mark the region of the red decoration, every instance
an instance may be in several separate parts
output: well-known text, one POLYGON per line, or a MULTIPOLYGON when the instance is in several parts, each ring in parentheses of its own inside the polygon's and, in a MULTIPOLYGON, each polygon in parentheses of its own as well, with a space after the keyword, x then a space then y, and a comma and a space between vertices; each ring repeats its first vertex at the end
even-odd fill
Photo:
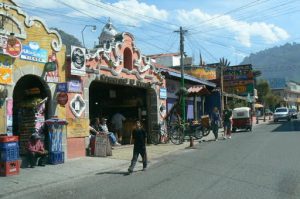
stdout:
POLYGON ((7 44, 7 46, 5 50, 5 54, 10 55, 12 57, 19 57, 20 53, 21 55, 22 49, 22 45, 19 39, 15 38, 9 38, 7 44))

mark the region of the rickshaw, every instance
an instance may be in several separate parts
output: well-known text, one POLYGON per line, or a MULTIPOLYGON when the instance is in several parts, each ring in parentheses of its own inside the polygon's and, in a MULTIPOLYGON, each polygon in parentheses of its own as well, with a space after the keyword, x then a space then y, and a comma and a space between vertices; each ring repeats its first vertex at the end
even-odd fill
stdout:
POLYGON ((238 107, 240 108, 235 108, 233 109, 232 118, 232 132, 234 132, 238 129, 242 129, 252 131, 252 120, 251 109, 248 107, 238 107))

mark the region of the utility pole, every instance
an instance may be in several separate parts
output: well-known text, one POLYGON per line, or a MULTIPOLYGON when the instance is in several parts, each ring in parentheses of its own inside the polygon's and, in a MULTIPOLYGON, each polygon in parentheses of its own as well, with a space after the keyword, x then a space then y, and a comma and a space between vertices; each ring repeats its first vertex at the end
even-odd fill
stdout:
MULTIPOLYGON (((180 25, 180 27, 179 31, 174 31, 178 33, 180 33, 180 58, 181 74, 181 92, 184 92, 185 85, 184 80, 184 65, 183 61, 184 51, 184 34, 188 31, 183 29, 180 25)), ((183 93, 182 98, 181 105, 182 113, 182 117, 184 124, 186 120, 185 100, 185 93, 183 93)))

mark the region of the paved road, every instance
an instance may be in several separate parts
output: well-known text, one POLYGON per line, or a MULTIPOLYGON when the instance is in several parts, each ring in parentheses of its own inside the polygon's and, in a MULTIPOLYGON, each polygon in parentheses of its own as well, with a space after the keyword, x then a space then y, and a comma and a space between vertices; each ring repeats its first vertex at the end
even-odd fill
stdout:
MULTIPOLYGON (((31 190, 21 193, 21 199, 48 198, 68 198, 129 199, 141 198, 154 199, 180 199, 184 198, 199 199, 203 198, 222 199, 226 198, 235 199, 271 199, 300 198, 300 122, 299 120, 294 120, 290 122, 285 122, 268 124, 264 124, 254 127, 253 133, 247 132, 234 133, 232 140, 221 140, 217 142, 207 142, 197 145, 196 149, 187 149, 183 152, 162 158, 160 162, 153 165, 145 172, 139 171, 135 172, 131 175, 126 175, 126 168, 119 170, 115 170, 112 168, 111 172, 100 173, 65 183, 59 183, 55 185, 39 187, 35 190, 31 190)), ((9 198, 20 198, 20 195, 16 195, 9 198)))

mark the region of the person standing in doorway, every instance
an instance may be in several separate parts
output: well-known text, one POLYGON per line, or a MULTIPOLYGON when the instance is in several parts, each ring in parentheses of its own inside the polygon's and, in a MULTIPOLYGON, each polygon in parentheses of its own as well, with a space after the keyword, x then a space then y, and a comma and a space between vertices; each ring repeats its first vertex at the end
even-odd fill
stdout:
POLYGON ((137 161, 139 154, 141 155, 143 164, 143 171, 145 171, 147 167, 147 155, 146 150, 147 134, 145 130, 144 130, 140 121, 136 121, 136 128, 134 129, 132 134, 134 141, 133 156, 131 161, 131 165, 129 166, 128 171, 130 173, 132 173, 137 161))
POLYGON ((233 110, 229 109, 228 105, 226 105, 224 110, 223 113, 223 118, 224 134, 224 139, 231 139, 231 132, 232 120, 231 122, 232 116, 232 111, 233 110))
POLYGON ((115 113, 112 117, 112 120, 111 121, 114 127, 115 135, 118 141, 119 142, 121 143, 122 142, 123 128, 123 122, 127 119, 120 113, 119 112, 115 113))
POLYGON ((215 137, 215 141, 219 140, 218 139, 218 133, 219 125, 221 121, 221 120, 218 108, 216 107, 214 107, 214 109, 212 113, 211 120, 212 131, 213 131, 215 137))

